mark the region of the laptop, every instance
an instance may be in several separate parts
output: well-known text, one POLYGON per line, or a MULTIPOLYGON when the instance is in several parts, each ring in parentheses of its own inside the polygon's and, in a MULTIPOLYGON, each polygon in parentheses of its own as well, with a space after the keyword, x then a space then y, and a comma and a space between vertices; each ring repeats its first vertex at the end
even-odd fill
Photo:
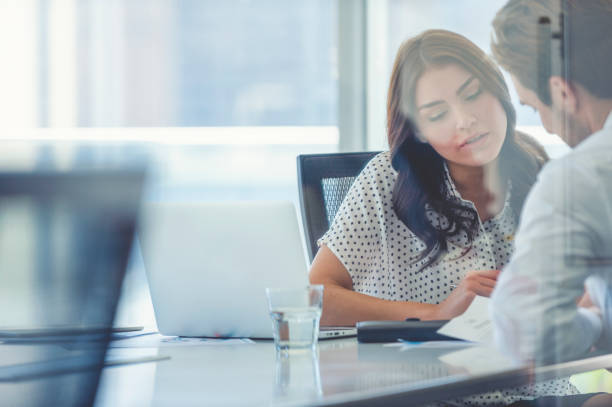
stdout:
POLYGON ((0 173, 0 336, 0 383, 3 389, 3 403, 11 405, 38 406, 47 405, 80 406, 93 404, 111 335, 115 312, 135 230, 144 175, 142 170, 96 170, 92 171, 45 171, 0 173))
MULTIPOLYGON (((267 201, 245 201, 241 202, 149 203, 144 205, 139 237, 159 333, 175 336, 272 338, 272 324, 268 311, 265 288, 299 288, 308 284, 308 268, 294 206, 289 202, 267 201)), ((346 329, 321 329, 321 337, 337 337, 356 334, 355 328, 351 327, 346 329)))

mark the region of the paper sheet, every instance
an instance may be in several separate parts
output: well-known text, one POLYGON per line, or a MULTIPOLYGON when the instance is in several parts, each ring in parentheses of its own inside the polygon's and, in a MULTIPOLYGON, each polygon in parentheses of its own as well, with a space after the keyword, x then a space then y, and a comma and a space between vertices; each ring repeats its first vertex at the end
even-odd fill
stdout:
POLYGON ((157 347, 173 347, 196 346, 240 345, 255 343, 251 339, 245 338, 222 338, 224 339, 208 338, 180 337, 176 336, 164 336, 158 333, 154 333, 146 335, 136 336, 124 339, 112 341, 109 345, 110 348, 134 348, 157 347))
POLYGON ((493 329, 488 310, 489 298, 476 296, 472 303, 462 315, 454 318, 437 331, 439 334, 488 345, 493 345, 493 329))
POLYGON ((468 343, 460 341, 436 341, 418 342, 408 341, 400 339, 398 343, 385 344, 384 347, 401 347, 400 351, 411 349, 425 349, 429 348, 436 349, 448 349, 463 348, 476 345, 472 343, 468 343))

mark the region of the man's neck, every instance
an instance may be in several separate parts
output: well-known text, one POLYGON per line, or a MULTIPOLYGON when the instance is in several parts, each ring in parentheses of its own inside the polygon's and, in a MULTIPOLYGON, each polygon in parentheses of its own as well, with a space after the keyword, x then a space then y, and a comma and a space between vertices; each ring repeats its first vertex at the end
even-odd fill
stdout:
POLYGON ((589 92, 582 89, 581 102, 582 106, 581 107, 582 116, 584 125, 588 128, 590 135, 602 129, 612 109, 612 99, 603 99, 595 97, 589 92))

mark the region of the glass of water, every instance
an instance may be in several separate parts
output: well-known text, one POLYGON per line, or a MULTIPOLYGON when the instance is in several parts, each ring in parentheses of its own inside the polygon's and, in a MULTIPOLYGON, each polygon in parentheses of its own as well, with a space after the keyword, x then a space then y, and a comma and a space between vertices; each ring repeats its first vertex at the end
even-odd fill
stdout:
POLYGON ((323 285, 310 285, 303 288, 294 289, 284 288, 267 288, 266 293, 273 326, 273 334, 276 348, 280 350, 300 349, 313 348, 317 343, 323 296, 323 285))

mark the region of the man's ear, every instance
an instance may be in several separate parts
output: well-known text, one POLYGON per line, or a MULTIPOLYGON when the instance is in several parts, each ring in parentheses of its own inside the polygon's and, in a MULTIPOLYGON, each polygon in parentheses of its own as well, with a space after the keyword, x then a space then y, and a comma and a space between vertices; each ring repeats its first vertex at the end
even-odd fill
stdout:
POLYGON ((563 78, 559 76, 553 76, 549 78, 549 87, 553 106, 563 109, 566 112, 572 114, 576 113, 578 106, 578 100, 576 90, 574 86, 563 78))

